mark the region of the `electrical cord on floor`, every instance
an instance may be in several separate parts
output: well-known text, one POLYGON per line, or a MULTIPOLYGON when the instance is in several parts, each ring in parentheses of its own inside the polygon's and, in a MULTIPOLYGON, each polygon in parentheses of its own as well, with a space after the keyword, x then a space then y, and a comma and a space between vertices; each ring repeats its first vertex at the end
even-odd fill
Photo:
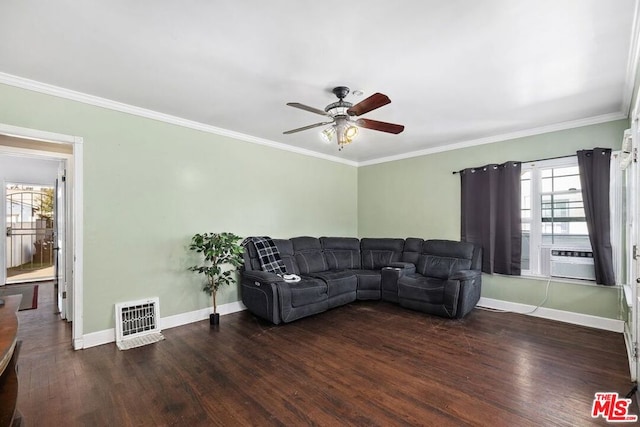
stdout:
POLYGON ((532 310, 528 312, 520 313, 521 314, 532 314, 536 311, 546 303, 548 299, 551 278, 549 278, 546 285, 545 291, 545 295, 542 301, 532 310))
POLYGON ((530 311, 524 312, 509 310, 496 309, 483 307, 476 307, 484 310, 502 313, 506 313, 525 314, 525 315, 534 313, 546 303, 548 299, 551 278, 549 278, 546 285, 545 291, 545 295, 542 301, 534 308, 530 311))

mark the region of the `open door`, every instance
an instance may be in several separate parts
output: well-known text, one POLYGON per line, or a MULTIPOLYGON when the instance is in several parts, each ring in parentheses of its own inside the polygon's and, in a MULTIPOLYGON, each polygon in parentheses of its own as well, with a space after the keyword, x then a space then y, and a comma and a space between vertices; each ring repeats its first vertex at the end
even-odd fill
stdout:
POLYGON ((634 342, 633 355, 635 363, 632 372, 632 381, 637 382, 640 374, 640 360, 638 353, 638 343, 640 335, 640 225, 640 201, 638 197, 638 192, 640 188, 640 172, 637 161, 638 139, 640 135, 637 128, 633 138, 633 146, 632 153, 633 159, 629 167, 629 179, 628 183, 631 200, 627 200, 633 211, 633 218, 630 222, 630 226, 629 235, 630 239, 628 248, 631 256, 628 257, 629 264, 628 268, 629 276, 629 283, 632 289, 632 296, 633 300, 632 309, 633 336, 634 342))
POLYGON ((612 156, 611 171, 612 241, 620 242, 613 245, 613 255, 615 267, 616 282, 622 285, 621 303, 620 307, 622 318, 625 322, 623 333, 629 362, 631 381, 637 381, 637 365, 638 321, 636 305, 637 291, 635 280, 636 269, 634 265, 633 248, 636 242, 637 217, 635 187, 634 183, 637 167, 633 161, 632 134, 633 130, 625 130, 622 145, 620 152, 612 156))
MULTIPOLYGON (((626 260, 627 280, 628 284, 625 288, 626 298, 630 303, 630 312, 626 322, 628 328, 625 328, 625 338, 628 343, 631 369, 631 380, 637 383, 640 373, 640 360, 638 356, 638 343, 640 334, 640 201, 638 194, 640 187, 640 172, 637 161, 638 145, 640 138, 640 131, 638 119, 637 105, 633 115, 630 137, 623 146, 622 152, 628 154, 625 171, 626 183, 626 192, 627 214, 626 220, 627 230, 626 260)), ((638 402, 638 393, 635 398, 638 402)))
POLYGON ((62 319, 72 319, 69 315, 68 292, 68 278, 66 264, 66 220, 67 216, 66 201, 66 177, 65 162, 61 161, 59 166, 57 179, 55 185, 54 212, 54 216, 55 220, 54 225, 54 254, 54 290, 57 302, 57 311, 62 319))

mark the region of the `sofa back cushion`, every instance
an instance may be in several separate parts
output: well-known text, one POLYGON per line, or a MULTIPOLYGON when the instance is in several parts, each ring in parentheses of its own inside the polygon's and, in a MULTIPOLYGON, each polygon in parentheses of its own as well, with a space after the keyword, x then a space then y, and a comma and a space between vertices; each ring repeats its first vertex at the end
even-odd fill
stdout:
POLYGON ((358 238, 335 237, 321 237, 320 240, 327 265, 332 270, 355 269, 360 269, 361 265, 360 246, 360 242, 358 238))
POLYGON ((425 276, 446 279, 455 272, 463 270, 468 270, 471 268, 474 251, 474 245, 470 243, 444 240, 428 240, 424 242, 421 255, 416 266, 416 271, 425 276))
POLYGON ((294 254, 293 246, 291 241, 287 239, 272 239, 278 250, 281 258, 285 265, 288 274, 299 274, 299 269, 296 262, 294 254))
POLYGON ((360 243, 362 260, 362 268, 369 270, 378 270, 388 265, 392 262, 396 262, 401 261, 404 244, 404 239, 384 238, 363 238, 360 243))
POLYGON ((328 266, 323 253, 321 244, 319 238, 309 237, 297 237, 291 239, 295 258, 300 274, 306 274, 330 270, 328 266))
POLYGON ((402 262, 406 262, 416 264, 418 263, 418 259, 422 252, 422 247, 424 243, 424 240, 420 238, 407 238, 405 241, 402 257, 402 262))

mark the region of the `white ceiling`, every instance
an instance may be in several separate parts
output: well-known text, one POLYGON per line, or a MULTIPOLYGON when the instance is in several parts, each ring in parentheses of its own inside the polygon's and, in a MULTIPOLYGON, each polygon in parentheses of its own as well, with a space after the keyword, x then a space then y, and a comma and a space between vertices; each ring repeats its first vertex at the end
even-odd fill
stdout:
POLYGON ((262 0, 224 1, 200 0, 18 1, 0 0, 0 82, 16 76, 243 134, 252 141, 280 143, 361 164, 423 150, 438 150, 445 145, 464 145, 576 122, 595 122, 627 116, 635 68, 634 20, 637 0, 421 0, 394 2, 377 0, 327 1, 262 0), (283 131, 322 121, 324 117, 286 106, 286 102, 298 102, 322 109, 336 99, 329 90, 338 84, 365 91, 361 98, 350 95, 346 100, 355 103, 378 91, 388 95, 393 103, 366 114, 367 118, 403 124, 406 130, 398 136, 362 129, 355 142, 339 153, 337 145, 321 142, 319 128, 287 136, 283 131))

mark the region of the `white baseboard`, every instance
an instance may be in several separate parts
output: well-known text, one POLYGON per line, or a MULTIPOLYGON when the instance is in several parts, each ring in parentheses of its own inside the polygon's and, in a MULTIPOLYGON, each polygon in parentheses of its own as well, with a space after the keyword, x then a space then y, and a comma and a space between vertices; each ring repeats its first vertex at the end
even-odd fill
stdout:
POLYGON ((115 342, 115 328, 111 328, 111 329, 95 332, 83 335, 82 344, 82 349, 84 349, 108 343, 115 342))
POLYGON ((160 322, 160 326, 161 330, 168 329, 179 326, 200 321, 207 319, 212 312, 211 307, 202 309, 170 316, 166 317, 161 317, 160 322))
POLYGON ((623 333, 624 329, 624 321, 585 314, 566 311, 542 307, 539 307, 535 312, 531 313, 536 307, 532 305, 517 303, 489 298, 481 297, 477 305, 481 307, 518 313, 553 320, 615 332, 623 333))
MULTIPOLYGON (((208 319, 212 311, 211 307, 166 317, 161 317, 159 322, 161 330, 184 325, 208 319)), ((75 349, 84 349, 96 346, 115 342, 115 328, 86 334, 78 342, 73 344, 75 349)), ((246 310, 246 306, 239 301, 221 305, 217 308, 220 315, 226 315, 241 311, 246 310)))
POLYGON ((237 301, 235 302, 229 303, 222 305, 218 308, 218 312, 222 315, 230 314, 235 313, 241 311, 247 310, 247 308, 241 301, 237 301))
MULTIPOLYGON (((596 316, 542 307, 529 314, 536 306, 488 298, 481 297, 477 305, 481 307, 518 313, 553 320, 615 332, 624 333, 624 321, 596 316)), ((160 329, 168 329, 200 321, 207 319, 212 311, 210 307, 166 317, 160 319, 160 329)), ((96 346, 115 342, 115 328, 86 334, 73 345, 75 349, 84 349, 96 346)), ((238 301, 218 306, 219 315, 224 315, 246 310, 246 306, 238 301)))
MULTIPOLYGON (((160 325, 161 329, 168 329, 207 319, 212 312, 212 308, 210 307, 194 311, 166 317, 160 319, 160 325)), ((217 308, 218 314, 223 315, 230 314, 241 311, 246 310, 246 306, 242 302, 238 301, 221 305, 217 308)))

